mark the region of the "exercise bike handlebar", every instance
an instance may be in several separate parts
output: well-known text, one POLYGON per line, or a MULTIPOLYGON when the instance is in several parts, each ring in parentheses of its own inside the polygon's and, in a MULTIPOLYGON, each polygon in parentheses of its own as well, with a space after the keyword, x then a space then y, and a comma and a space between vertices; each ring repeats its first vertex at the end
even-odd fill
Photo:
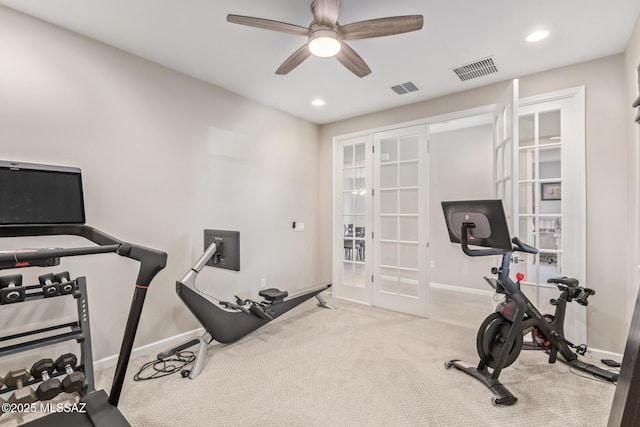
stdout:
POLYGON ((469 222, 462 222, 461 242, 461 246, 463 251, 466 255, 473 257, 482 256, 499 255, 503 255, 511 252, 508 250, 500 249, 496 248, 478 249, 471 249, 469 246, 469 230, 475 228, 476 224, 469 222))
POLYGON ((476 249, 471 249, 469 246, 469 231, 477 226, 471 222, 463 222, 461 228, 461 246, 464 253, 469 256, 475 257, 480 256, 503 255, 516 251, 530 253, 534 254, 538 253, 538 249, 535 248, 524 243, 517 237, 513 237, 511 241, 514 245, 511 250, 498 248, 476 249))
POLYGON ((576 300, 577 303, 583 306, 588 306, 589 302, 588 301, 588 297, 595 294, 595 290, 588 288, 583 288, 580 293, 576 300))
POLYGON ((534 247, 528 245, 523 242, 517 237, 513 237, 511 242, 515 244, 514 249, 515 252, 516 251, 524 252, 528 253, 537 254, 538 253, 538 249, 534 247))

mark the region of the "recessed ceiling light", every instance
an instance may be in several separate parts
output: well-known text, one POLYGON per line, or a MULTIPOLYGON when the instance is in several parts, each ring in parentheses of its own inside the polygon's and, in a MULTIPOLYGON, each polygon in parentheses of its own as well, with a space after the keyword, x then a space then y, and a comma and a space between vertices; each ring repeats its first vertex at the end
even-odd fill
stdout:
POLYGON ((318 107, 325 105, 325 101, 321 99, 315 99, 312 101, 312 105, 318 107))
POLYGON ((526 37, 526 41, 530 43, 532 43, 540 41, 548 37, 549 33, 549 31, 545 30, 541 30, 532 33, 528 36, 526 37))

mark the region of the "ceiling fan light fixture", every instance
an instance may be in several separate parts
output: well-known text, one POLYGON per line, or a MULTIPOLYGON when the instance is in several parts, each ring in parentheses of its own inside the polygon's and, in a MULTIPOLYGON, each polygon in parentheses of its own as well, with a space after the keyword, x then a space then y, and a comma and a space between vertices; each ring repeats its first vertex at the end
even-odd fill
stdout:
POLYGON ((317 57, 331 57, 336 55, 341 49, 341 44, 337 37, 336 32, 328 29, 321 29, 313 32, 310 36, 309 44, 308 44, 310 52, 317 57))

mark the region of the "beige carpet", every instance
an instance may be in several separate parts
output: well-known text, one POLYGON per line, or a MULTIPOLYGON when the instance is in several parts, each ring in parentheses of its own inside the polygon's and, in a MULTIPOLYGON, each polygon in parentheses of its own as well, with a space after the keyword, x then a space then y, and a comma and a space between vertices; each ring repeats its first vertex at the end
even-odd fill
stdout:
MULTIPOLYGON (((489 390, 476 380, 456 370, 443 368, 447 358, 460 358, 476 364, 475 329, 434 320, 423 319, 344 301, 327 298, 333 310, 320 309, 311 300, 233 345, 212 344, 203 373, 194 380, 184 379, 177 375, 136 383, 131 378, 142 364, 155 356, 142 357, 132 361, 122 396, 120 407, 133 426, 472 426, 605 426, 614 393, 614 385, 576 376, 565 364, 548 365, 544 353, 530 351, 522 353, 517 365, 506 369, 501 376, 502 381, 520 400, 512 407, 496 407, 491 404, 489 390)), ((97 387, 109 390, 112 374, 112 369, 97 375, 97 387)), ((0 425, 15 425, 17 420, 14 414, 0 418, 0 425)))

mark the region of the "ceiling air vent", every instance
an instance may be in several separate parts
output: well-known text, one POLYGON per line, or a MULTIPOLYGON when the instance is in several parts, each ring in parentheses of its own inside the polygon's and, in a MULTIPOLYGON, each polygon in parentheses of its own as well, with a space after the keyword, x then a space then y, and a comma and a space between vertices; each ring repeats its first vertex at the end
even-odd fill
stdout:
POLYGON ((492 57, 488 57, 480 60, 453 68, 453 70, 460 79, 461 81, 465 81, 484 76, 495 73, 498 71, 492 57))
POLYGON ((405 83, 394 86, 390 88, 399 95, 402 95, 410 92, 414 92, 419 90, 419 89, 415 84, 411 82, 410 82, 405 83))

